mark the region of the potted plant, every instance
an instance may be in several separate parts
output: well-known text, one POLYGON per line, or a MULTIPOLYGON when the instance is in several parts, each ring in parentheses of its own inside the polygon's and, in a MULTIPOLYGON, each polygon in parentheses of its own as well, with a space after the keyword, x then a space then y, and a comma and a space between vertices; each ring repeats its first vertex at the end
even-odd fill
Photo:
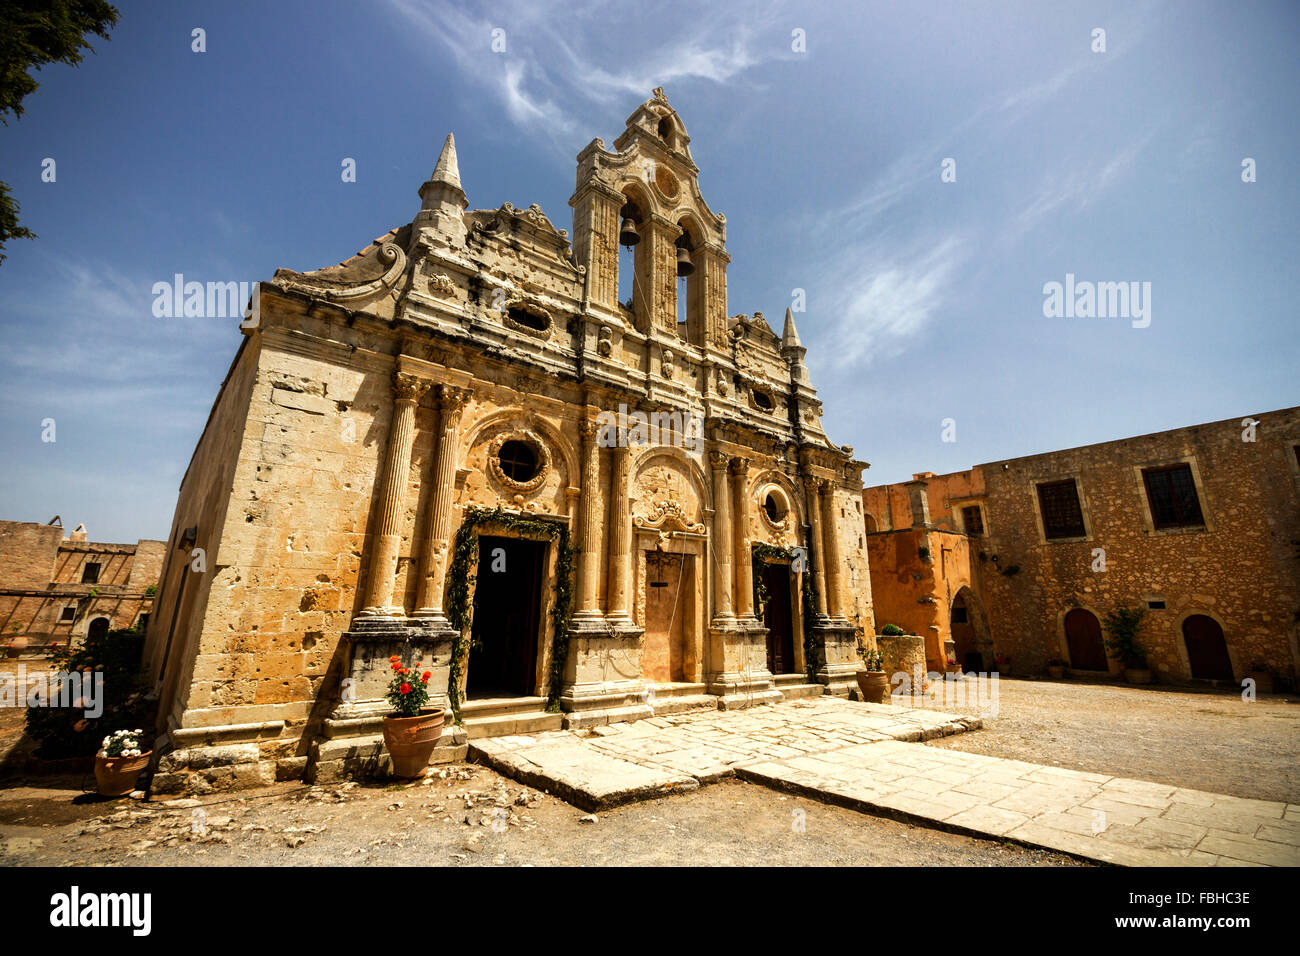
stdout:
POLYGON ((962 677, 962 672, 957 660, 953 656, 946 659, 946 668, 948 673, 956 675, 958 677, 962 677))
POLYGON ((138 776, 148 765, 152 750, 141 750, 142 730, 117 730, 103 739, 101 751, 96 755, 94 769, 98 792, 106 797, 119 797, 135 791, 138 776))
POLYGON ((879 650, 869 650, 864 655, 866 669, 855 673, 863 701, 874 703, 884 703, 889 695, 889 681, 883 669, 883 656, 879 650))
POLYGON ((444 708, 426 706, 429 698, 427 684, 432 675, 429 671, 420 672, 421 663, 417 662, 413 667, 404 667, 397 655, 389 657, 393 674, 386 696, 394 711, 383 718, 383 738, 392 763, 393 776, 405 778, 417 777, 424 771, 441 735, 445 714, 444 708))
POLYGON ((1152 680, 1145 652, 1137 643, 1136 637, 1141 628, 1146 609, 1121 606, 1104 617, 1103 626, 1109 636, 1104 641, 1105 647, 1119 658, 1124 670, 1126 680, 1135 684, 1149 684, 1152 680))
POLYGON ((1255 689, 1257 693, 1274 693, 1274 678, 1272 673, 1262 661, 1255 661, 1251 663, 1250 668, 1246 676, 1255 681, 1255 689))
POLYGON ((1010 658, 1002 654, 996 654, 994 660, 997 673, 1009 673, 1010 669, 1010 658))
POLYGON ((1049 678, 1054 679, 1059 679, 1063 678, 1067 664, 1064 660, 1057 658, 1053 658, 1047 662, 1047 670, 1049 678))

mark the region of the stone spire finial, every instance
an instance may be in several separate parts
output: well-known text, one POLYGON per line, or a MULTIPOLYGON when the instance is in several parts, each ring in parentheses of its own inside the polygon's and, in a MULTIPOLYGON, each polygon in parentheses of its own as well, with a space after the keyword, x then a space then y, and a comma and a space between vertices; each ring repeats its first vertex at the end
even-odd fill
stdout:
POLYGON ((455 147, 454 134, 449 132, 445 141, 430 181, 436 183, 443 183, 451 186, 459 190, 463 189, 459 176, 457 156, 455 147))
POLYGON ((781 343, 782 349, 792 348, 790 347, 803 348, 794 321, 791 308, 788 307, 786 311, 781 343))

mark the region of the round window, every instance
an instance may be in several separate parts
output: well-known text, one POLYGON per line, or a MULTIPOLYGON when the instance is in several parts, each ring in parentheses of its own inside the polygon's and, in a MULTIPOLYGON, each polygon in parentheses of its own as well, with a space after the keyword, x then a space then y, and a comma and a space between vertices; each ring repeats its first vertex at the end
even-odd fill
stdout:
POLYGON ((765 512, 772 523, 778 524, 784 519, 786 512, 783 504, 774 493, 769 492, 764 500, 763 507, 765 512))
POLYGON ((515 482, 526 483, 537 475, 539 468, 539 460, 536 450, 527 442, 512 439, 503 443, 498 455, 498 460, 503 474, 515 482))

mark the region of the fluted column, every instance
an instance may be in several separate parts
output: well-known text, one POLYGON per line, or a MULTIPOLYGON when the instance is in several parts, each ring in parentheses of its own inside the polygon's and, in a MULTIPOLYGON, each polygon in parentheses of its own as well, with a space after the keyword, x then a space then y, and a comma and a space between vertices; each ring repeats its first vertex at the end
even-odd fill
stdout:
POLYGON ((439 432, 435 459, 429 476, 432 492, 427 509, 423 532, 424 546, 415 616, 441 623, 446 621, 443 605, 445 577, 448 563, 451 510, 455 494, 455 479, 461 414, 469 394, 468 390, 440 384, 437 388, 439 412, 439 432))
POLYGON ((631 545, 631 522, 629 498, 630 468, 630 451, 626 445, 618 445, 613 448, 613 470, 608 518, 609 524, 609 570, 607 586, 607 617, 613 620, 624 621, 630 619, 628 598, 629 560, 631 545))
POLYGON ((710 457, 713 485, 714 510, 712 544, 716 572, 714 594, 715 618, 733 618, 732 587, 732 558, 731 495, 728 479, 728 456, 715 451, 710 457))
POLYGON ((403 608, 393 604, 397 561, 400 546, 402 515, 408 482, 414 431, 416 406, 429 386, 430 382, 405 373, 394 373, 394 406, 385 454, 383 477, 379 498, 376 530, 372 538, 372 549, 363 614, 370 616, 402 616, 403 608))
POLYGON ((749 524, 749 497, 747 491, 749 459, 738 457, 732 459, 731 466, 734 520, 733 525, 735 574, 736 578, 736 613, 738 618, 752 618, 754 614, 752 557, 750 553, 749 524))
POLYGON ((835 517, 834 486, 831 482, 821 482, 819 488, 823 547, 822 552, 825 556, 826 609, 830 617, 838 619, 843 617, 842 583, 842 569, 840 551, 840 545, 835 517))
POLYGON ((597 531, 597 513, 600 501, 599 484, 599 444, 597 440, 597 426, 594 420, 586 419, 580 425, 582 438, 578 533, 578 551, 577 570, 578 606, 574 619, 597 618, 601 616, 597 601, 597 576, 599 568, 600 544, 597 531))
POLYGON ((811 528, 810 541, 812 553, 810 571, 813 576, 814 609, 817 616, 823 619, 827 614, 827 607, 824 568, 826 560, 822 526, 819 488, 824 482, 820 479, 809 479, 806 484, 806 494, 807 508, 811 528))

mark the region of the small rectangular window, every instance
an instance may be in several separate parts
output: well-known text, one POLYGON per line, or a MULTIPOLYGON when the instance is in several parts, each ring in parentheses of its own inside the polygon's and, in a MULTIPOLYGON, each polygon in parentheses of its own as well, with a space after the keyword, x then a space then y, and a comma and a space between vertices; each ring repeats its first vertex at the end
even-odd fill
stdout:
POLYGON ((1155 529, 1204 526, 1204 522, 1190 466, 1185 463, 1172 466, 1143 470, 1143 477, 1155 529))
POLYGON ((1147 600, 1148 608, 1153 610, 1162 609, 1166 609, 1166 602, 1163 600, 1147 600))
POLYGON ((82 583, 94 584, 98 582, 101 564, 93 562, 89 562, 84 565, 83 570, 82 583))
POLYGON ((1085 537, 1086 533, 1075 480, 1070 478, 1059 481, 1039 484, 1037 490, 1043 521, 1045 538, 1052 539, 1085 537))
POLYGON ((965 533, 974 536, 982 536, 984 532, 981 509, 979 505, 972 505, 962 508, 962 522, 965 533))
POLYGON ((75 618, 75 606, 66 606, 61 610, 60 622, 72 622, 75 618))

